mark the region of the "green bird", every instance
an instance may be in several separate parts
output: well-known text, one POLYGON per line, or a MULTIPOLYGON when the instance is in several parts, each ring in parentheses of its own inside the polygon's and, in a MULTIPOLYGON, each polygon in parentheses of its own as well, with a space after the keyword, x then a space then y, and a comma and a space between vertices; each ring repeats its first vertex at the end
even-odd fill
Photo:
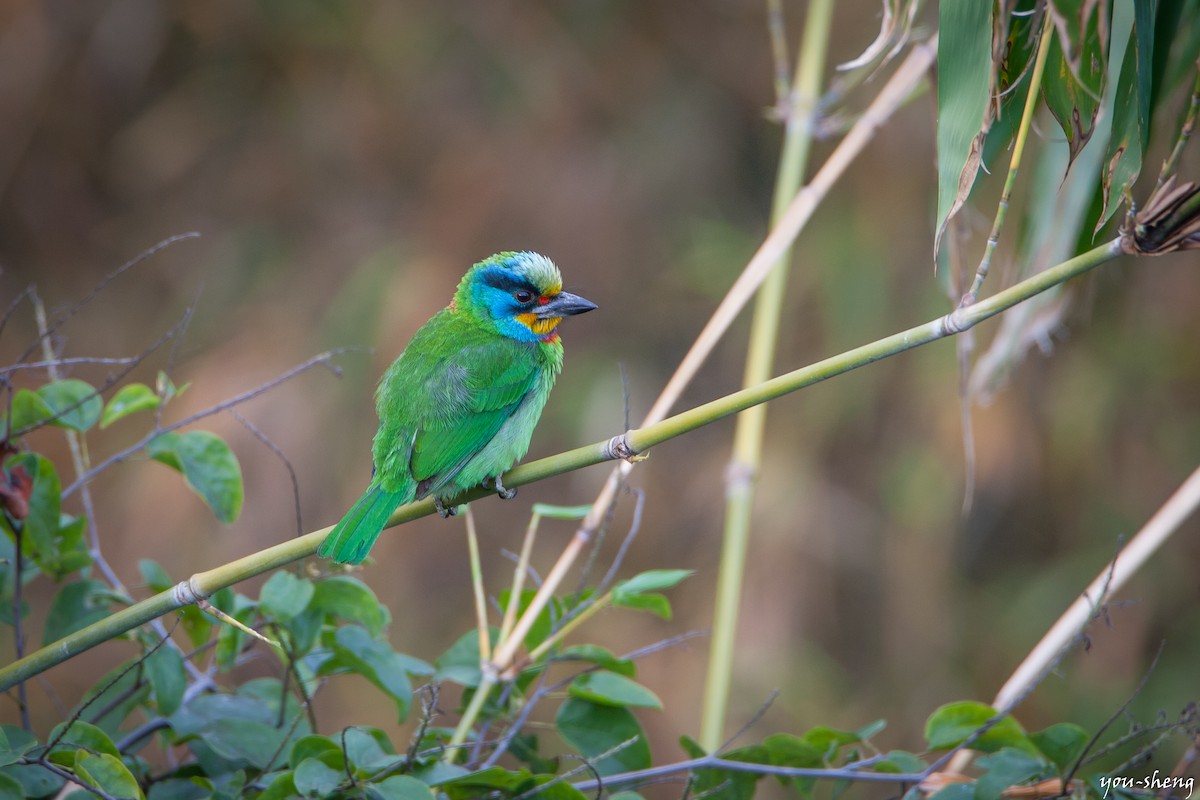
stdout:
POLYGON ((563 290, 560 271, 551 260, 534 252, 502 252, 472 266, 460 282, 451 303, 426 322, 384 374, 375 395, 380 424, 373 443, 374 472, 367 490, 323 541, 318 553, 341 563, 361 563, 398 506, 432 495, 443 518, 455 512, 449 501, 465 490, 490 483, 501 498, 510 499, 517 490, 504 488, 500 476, 527 452, 532 435, 563 362, 563 348, 557 328, 562 318, 596 309, 595 303, 563 290))

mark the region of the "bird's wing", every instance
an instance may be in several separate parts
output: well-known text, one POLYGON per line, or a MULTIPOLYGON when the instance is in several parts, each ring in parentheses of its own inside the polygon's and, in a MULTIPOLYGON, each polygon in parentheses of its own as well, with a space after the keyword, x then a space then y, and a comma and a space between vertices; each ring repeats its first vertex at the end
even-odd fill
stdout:
POLYGON ((469 460, 488 444, 535 387, 540 370, 537 360, 519 344, 503 341, 465 347, 428 378, 422 395, 431 402, 419 416, 409 462, 412 476, 418 486, 417 497, 430 494, 452 479, 469 460))

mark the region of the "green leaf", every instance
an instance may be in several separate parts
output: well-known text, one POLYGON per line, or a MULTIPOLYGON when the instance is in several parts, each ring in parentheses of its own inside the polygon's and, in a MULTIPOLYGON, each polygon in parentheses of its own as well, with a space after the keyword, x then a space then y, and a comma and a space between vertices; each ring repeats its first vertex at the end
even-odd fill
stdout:
POLYGON ((876 772, 892 773, 915 774, 923 772, 928 765, 916 755, 905 751, 894 750, 887 753, 885 759, 874 763, 872 767, 876 772))
POLYGON ((60 741, 51 752, 50 759, 58 764, 73 767, 75 762, 75 751, 82 750, 98 753, 106 753, 119 758, 120 754, 108 734, 96 726, 81 720, 75 720, 64 734, 63 730, 67 723, 61 723, 54 728, 48 741, 60 741))
POLYGON ((292 746, 288 759, 289 766, 294 769, 305 759, 316 757, 328 752, 341 752, 341 746, 330 738, 322 735, 310 734, 297 739, 292 746))
POLYGON ((395 652, 388 643, 373 639, 366 629, 352 624, 338 629, 333 648, 336 657, 322 664, 321 673, 327 675, 332 668, 343 667, 363 676, 389 696, 395 703, 399 720, 403 721, 406 717, 412 700, 412 691, 408 673, 429 674, 433 671, 426 663, 395 652))
POLYGON ((183 659, 179 651, 167 642, 156 649, 144 662, 145 667, 159 713, 164 716, 170 716, 179 708, 187 684, 183 659))
POLYGON ((298 765, 294 772, 293 779, 296 791, 301 795, 307 797, 324 797, 330 795, 346 778, 345 773, 331 768, 317 758, 310 757, 298 765))
MULTIPOLYGON (((935 711, 928 719, 925 728, 925 735, 929 749, 937 750, 953 748, 965 741, 996 716, 996 711, 986 704, 973 701, 960 701, 944 705, 935 711)), ((1014 747, 1036 756, 1038 752, 1026 735, 1022 727, 1009 715, 1005 715, 970 745, 972 749, 988 753, 995 752, 1005 747, 1014 747)))
MULTIPOLYGON (((22 788, 23 796, 40 798, 51 795, 59 791, 66 781, 43 767, 35 765, 15 765, 0 767, 0 774, 16 781, 22 788)), ((28 753, 38 746, 38 740, 34 736, 15 725, 1 725, 0 729, 7 740, 9 752, 21 755, 28 753)))
POLYGON ((971 191, 980 165, 991 97, 992 62, 992 2, 945 2, 939 4, 937 107, 937 146, 938 193, 935 244, 935 255, 948 221, 963 206, 971 191))
POLYGON ((387 735, 379 729, 364 727, 353 727, 345 730, 343 736, 345 753, 351 765, 366 774, 373 774, 395 765, 401 761, 406 760, 404 756, 397 755, 387 735))
POLYGON ((798 768, 819 768, 824 766, 825 748, 792 734, 772 734, 764 739, 763 746, 766 750, 769 763, 774 765, 798 768))
POLYGON ((547 758, 540 755, 538 737, 530 733, 516 733, 509 742, 508 751, 513 757, 526 763, 533 772, 545 774, 556 774, 558 770, 559 758, 547 758))
POLYGON ((666 597, 654 591, 658 589, 670 588, 692 574, 691 570, 652 570, 640 574, 628 580, 619 582, 613 588, 613 606, 651 611, 664 619, 671 619, 671 607, 666 597))
POLYGON ((0 800, 24 800, 26 793, 21 783, 18 780, 0 771, 0 800))
POLYGON ((674 569, 660 569, 647 571, 627 580, 618 582, 614 587, 614 596, 629 596, 651 591, 657 591, 672 588, 694 573, 694 570, 674 569))
POLYGON ((140 383, 134 383, 124 386, 114 394, 105 407, 100 420, 100 428, 104 429, 118 420, 140 411, 157 408, 160 404, 160 399, 147 385, 140 383))
POLYGON ((122 798, 142 798, 143 795, 137 782, 121 759, 107 753, 89 754, 85 753, 76 760, 75 771, 79 777, 113 797, 122 798))
POLYGON ((1049 759, 1061 770, 1065 770, 1074 764, 1082 753, 1090 737, 1083 728, 1072 723, 1057 723, 1041 731, 1030 734, 1029 738, 1039 752, 1049 759))
POLYGON ((267 769, 274 757, 276 766, 283 761, 279 754, 284 746, 288 730, 276 727, 273 720, 269 722, 229 718, 212 720, 203 732, 203 741, 218 754, 236 764, 252 766, 259 769, 267 769))
POLYGON ((49 423, 53 425, 81 432, 88 430, 99 420, 103 405, 103 401, 95 389, 84 381, 76 379, 65 379, 48 384, 38 389, 37 393, 49 409, 53 417, 49 423))
POLYGON ((367 784, 365 788, 368 795, 379 800, 433 800, 434 795, 430 788, 423 782, 413 777, 405 775, 399 775, 390 777, 376 783, 367 784))
MULTIPOLYGON (((702 768, 693 771, 694 781, 692 788, 698 796, 720 800, 750 800, 754 795, 756 785, 761 775, 749 772, 715 768, 702 768)), ((768 748, 761 746, 751 746, 723 754, 725 759, 762 764, 770 763, 770 754, 768 748)), ((693 758, 703 757, 707 753, 697 742, 683 735, 680 739, 681 747, 693 758)), ((803 795, 808 795, 812 780, 795 780, 795 784, 803 795)))
POLYGON ((265 791, 258 796, 258 800, 288 800, 297 796, 297 789, 294 782, 294 772, 288 771, 280 774, 270 783, 265 791))
POLYGON ((661 709, 663 704, 652 691, 624 676, 604 670, 582 673, 569 686, 569 695, 598 704, 620 707, 645 707, 661 709))
POLYGON ((11 427, 13 431, 23 431, 34 427, 50 418, 54 413, 39 394, 29 389, 18 389, 13 396, 12 405, 11 427))
POLYGON ((336 576, 318 582, 308 606, 309 610, 331 615, 363 625, 373 637, 380 635, 390 622, 390 615, 388 609, 380 603, 371 589, 357 579, 349 576, 336 576))
POLYGON ((519 793, 533 786, 533 775, 526 769, 510 770, 499 767, 491 767, 451 778, 435 784, 453 800, 472 800, 492 792, 501 792, 510 795, 519 793))
POLYGON ((1048 762, 1037 755, 1033 755, 1014 748, 1003 748, 993 754, 979 758, 977 763, 980 768, 987 771, 976 780, 975 793, 976 798, 999 797, 1004 790, 1026 783, 1050 777, 1055 773, 1055 769, 1048 762))
MULTIPOLYGON (((480 648, 477 629, 472 629, 464 634, 435 661, 436 672, 435 679, 439 681, 451 681, 470 688, 477 687, 481 679, 479 663, 480 648)), ((499 630, 491 628, 488 633, 494 642, 499 630)))
POLYGON ((43 632, 43 645, 50 645, 68 635, 84 628, 107 617, 114 598, 108 586, 100 581, 90 579, 63 585, 52 601, 43 632))
POLYGON ((208 800, 214 796, 210 782, 201 778, 190 779, 178 778, 168 778, 164 780, 158 780, 151 784, 147 796, 149 800, 208 800))
POLYGON ((299 578, 288 571, 278 571, 264 584, 260 593, 259 602, 263 611, 279 620, 290 620, 305 609, 315 593, 315 586, 310 580, 299 578))
POLYGON ((619 658, 610 651, 598 645, 582 644, 567 647, 554 657, 554 662, 573 661, 580 661, 592 664, 616 673, 630 677, 636 674, 636 666, 631 660, 619 658))
POLYGON ((539 800, 591 800, 592 796, 586 795, 566 782, 557 782, 550 786, 546 785, 556 780, 556 776, 548 774, 534 775, 530 788, 526 791, 539 800), (547 786, 539 790, 539 786, 547 786))
POLYGON ((593 765, 601 776, 648 768, 651 764, 651 754, 643 729, 628 709, 598 704, 570 696, 560 707, 556 717, 556 726, 563 738, 587 758, 593 759, 627 742, 618 752, 595 761, 593 765))
POLYGON ((803 739, 823 754, 823 758, 828 761, 833 759, 839 749, 845 746, 862 742, 861 738, 857 732, 844 731, 825 726, 815 726, 804 734, 803 739))
POLYGON ((228 524, 236 520, 243 504, 244 490, 240 465, 228 445, 219 437, 207 431, 190 431, 183 434, 168 432, 155 437, 145 448, 151 457, 183 473, 187 484, 204 499, 221 522, 228 524))
POLYGON ((148 559, 141 559, 138 563, 139 571, 146 586, 156 593, 171 588, 174 584, 165 569, 155 561, 148 559))

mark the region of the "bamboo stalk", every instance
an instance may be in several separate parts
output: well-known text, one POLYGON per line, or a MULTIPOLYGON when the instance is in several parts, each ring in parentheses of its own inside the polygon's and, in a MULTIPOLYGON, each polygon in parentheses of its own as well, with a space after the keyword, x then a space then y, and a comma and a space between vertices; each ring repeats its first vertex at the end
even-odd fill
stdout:
MULTIPOLYGON (((725 525, 717 584, 699 742, 708 752, 715 752, 721 743, 732 678, 736 630, 751 524, 755 480, 760 467, 766 419, 766 405, 758 405, 738 415, 730 464, 727 473, 725 525)), ((807 166, 832 21, 833 0, 814 0, 809 4, 795 78, 787 105, 786 132, 777 175, 771 215, 772 226, 780 222, 799 189, 807 166)), ((769 378, 772 373, 792 251, 790 244, 780 255, 758 292, 747 353, 743 387, 753 386, 769 378)))

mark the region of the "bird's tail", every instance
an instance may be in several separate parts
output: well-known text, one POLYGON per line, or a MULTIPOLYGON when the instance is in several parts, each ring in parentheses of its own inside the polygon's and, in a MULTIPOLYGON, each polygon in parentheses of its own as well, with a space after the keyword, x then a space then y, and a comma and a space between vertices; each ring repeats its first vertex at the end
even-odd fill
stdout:
POLYGON ((327 536, 318 550, 319 555, 330 558, 339 563, 357 564, 362 562, 377 539, 390 516, 401 503, 404 493, 387 492, 377 483, 372 483, 361 497, 327 536))

